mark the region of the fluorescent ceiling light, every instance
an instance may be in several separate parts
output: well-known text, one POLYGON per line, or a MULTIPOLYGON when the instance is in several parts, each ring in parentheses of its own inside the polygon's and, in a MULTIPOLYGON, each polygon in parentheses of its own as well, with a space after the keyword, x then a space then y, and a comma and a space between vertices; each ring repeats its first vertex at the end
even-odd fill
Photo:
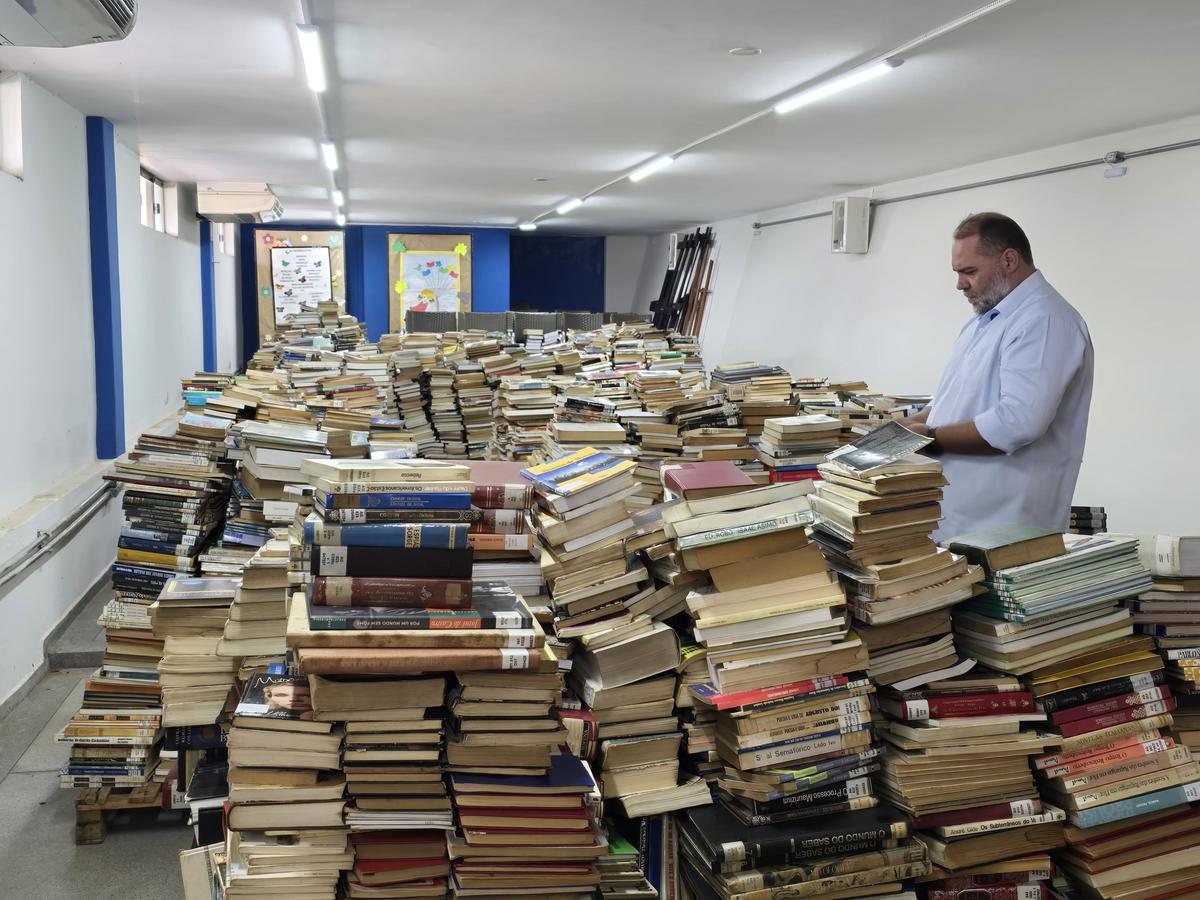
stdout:
POLYGON ((537 230, 537 223, 530 221, 519 224, 518 229, 524 232, 531 232, 537 230))
POLYGON ((580 207, 584 202, 583 198, 573 197, 556 206, 556 212, 560 215, 564 215, 580 207))
POLYGON ((326 77, 322 54, 319 30, 315 25, 297 24, 298 37, 308 85, 315 92, 320 93, 326 89, 326 77))
POLYGON ((336 216, 336 222, 337 226, 341 227, 345 226, 347 219, 344 213, 339 212, 336 216))
POLYGON ((903 60, 890 59, 860 69, 797 93, 775 105, 774 112, 782 114, 823 99, 876 78, 898 67, 903 60))
POLYGON ((335 206, 340 208, 345 205, 344 195, 341 190, 336 188, 331 191, 331 198, 335 206))
POLYGON ((665 168, 675 161, 674 157, 670 155, 661 155, 649 161, 636 169, 628 176, 629 180, 636 183, 642 180, 652 174, 665 168))
POLYGON ((336 171, 339 165, 337 149, 333 141, 329 140, 323 140, 320 144, 321 152, 325 166, 331 171, 336 171))

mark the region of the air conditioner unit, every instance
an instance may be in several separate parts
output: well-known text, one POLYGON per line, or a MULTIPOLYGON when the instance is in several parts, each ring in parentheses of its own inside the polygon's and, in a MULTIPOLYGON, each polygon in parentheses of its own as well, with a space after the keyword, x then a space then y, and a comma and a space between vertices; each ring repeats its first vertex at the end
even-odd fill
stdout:
POLYGON ((121 40, 128 36, 135 24, 137 11, 137 0, 0 0, 0 44, 35 47, 65 47, 121 40))
POLYGON ((870 197, 844 197, 834 199, 832 209, 832 244, 831 248, 833 253, 845 253, 864 254, 868 252, 869 239, 870 197))
POLYGON ((252 223, 267 223, 282 218, 283 210, 277 198, 265 183, 202 183, 197 184, 197 213, 213 222, 252 223))

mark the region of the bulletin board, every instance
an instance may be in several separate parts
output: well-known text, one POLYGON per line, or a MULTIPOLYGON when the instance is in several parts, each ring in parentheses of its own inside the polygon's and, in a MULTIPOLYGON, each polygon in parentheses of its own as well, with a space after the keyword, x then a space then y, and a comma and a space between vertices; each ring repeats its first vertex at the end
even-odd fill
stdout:
POLYGON ((389 233, 388 238, 389 332, 403 331, 405 313, 408 309, 450 312, 471 310, 472 237, 468 234, 423 234, 389 233))
POLYGON ((258 321, 258 345, 260 346, 267 336, 275 333, 275 308, 272 275, 272 249, 287 247, 327 247, 329 252, 329 269, 333 298, 344 308, 345 304, 344 247, 344 233, 339 230, 274 230, 262 228, 255 231, 255 261, 258 321))

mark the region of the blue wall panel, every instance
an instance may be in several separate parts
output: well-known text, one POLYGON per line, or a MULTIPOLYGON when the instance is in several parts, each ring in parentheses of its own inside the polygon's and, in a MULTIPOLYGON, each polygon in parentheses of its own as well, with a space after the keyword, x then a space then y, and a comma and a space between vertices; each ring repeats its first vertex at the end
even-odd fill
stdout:
POLYGON ((200 273, 203 352, 203 365, 205 370, 211 372, 217 371, 216 311, 215 304, 214 263, 211 222, 202 218, 199 225, 200 243, 200 273))
POLYGON ((517 234, 511 237, 511 300, 513 308, 546 311, 569 310, 601 312, 604 308, 605 262, 605 242, 603 236, 572 236, 517 234))
POLYGON ((241 343, 241 357, 244 363, 250 359, 258 347, 258 303, 256 283, 256 225, 243 224, 238 227, 237 258, 239 270, 239 302, 242 324, 241 343))
POLYGON ((112 459, 123 454, 125 442, 121 305, 118 262, 117 212, 114 133, 112 123, 103 117, 88 116, 85 125, 88 186, 90 253, 95 360, 96 428, 96 451, 98 459, 112 459))

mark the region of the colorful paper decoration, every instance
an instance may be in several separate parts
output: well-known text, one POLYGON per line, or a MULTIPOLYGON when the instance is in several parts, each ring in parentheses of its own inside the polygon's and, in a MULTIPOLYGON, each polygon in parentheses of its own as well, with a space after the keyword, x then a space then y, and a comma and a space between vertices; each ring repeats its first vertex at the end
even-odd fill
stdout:
POLYGON ((468 246, 463 242, 458 242, 454 248, 454 253, 460 257, 468 255, 468 246))
POLYGON ((402 253, 407 252, 407 247, 405 243, 399 239, 393 242, 391 250, 395 253, 402 253))

